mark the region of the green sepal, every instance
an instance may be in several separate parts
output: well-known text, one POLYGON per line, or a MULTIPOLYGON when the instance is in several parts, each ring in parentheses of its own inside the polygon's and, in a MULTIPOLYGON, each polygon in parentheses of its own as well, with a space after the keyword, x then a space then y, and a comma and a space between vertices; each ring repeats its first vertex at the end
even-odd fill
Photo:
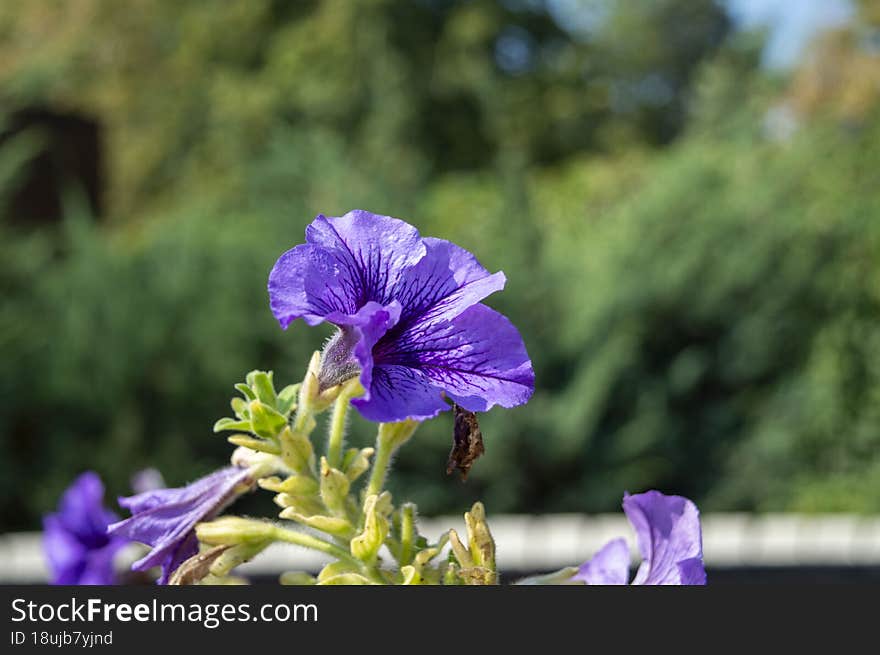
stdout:
POLYGON ((260 452, 276 455, 281 454, 281 449, 279 445, 270 441, 257 438, 243 434, 236 434, 227 438, 228 442, 238 446, 242 446, 260 452))
POLYGON ((259 400, 250 401, 248 408, 251 416, 252 431, 259 436, 265 438, 276 438, 279 432, 287 426, 287 420, 283 415, 279 413, 271 406, 259 400))
POLYGON ((223 431, 235 430, 236 431, 246 431, 250 432, 252 429, 252 425, 250 421, 242 421, 227 417, 225 417, 218 420, 214 425, 213 430, 215 433, 223 431))
POLYGON ((322 499, 326 507, 332 512, 338 516, 346 516, 346 500, 350 487, 350 482, 346 475, 340 471, 329 466, 326 457, 321 457, 320 494, 322 499))
POLYGON ((256 399, 256 395, 254 393, 247 384, 243 383, 238 383, 233 386, 245 397, 246 400, 250 401, 256 399))
POLYGON ((287 493, 295 495, 313 495, 318 493, 319 489, 318 482, 310 476, 292 475, 283 480, 275 476, 264 478, 258 481, 259 487, 278 493, 287 493))
POLYGON ((351 537, 355 532, 354 526, 347 520, 343 518, 325 516, 318 514, 307 516, 297 513, 293 507, 284 509, 279 515, 281 518, 294 521, 301 524, 324 532, 331 535, 347 539, 351 537))
POLYGON ((356 481, 361 475, 369 469, 370 465, 370 459, 376 450, 371 447, 361 449, 353 448, 347 450, 343 459, 342 468, 347 478, 352 482, 356 481))
POLYGON ((288 385, 277 394, 277 401, 276 408, 282 415, 289 416, 291 412, 295 409, 299 391, 301 385, 297 383, 298 384, 288 385))

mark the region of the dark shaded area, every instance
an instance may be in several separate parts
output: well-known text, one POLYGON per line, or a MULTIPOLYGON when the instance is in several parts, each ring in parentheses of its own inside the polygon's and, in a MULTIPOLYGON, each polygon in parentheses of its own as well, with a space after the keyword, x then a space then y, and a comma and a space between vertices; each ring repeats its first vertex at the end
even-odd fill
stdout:
POLYGON ((31 228, 60 222, 64 216, 63 197, 72 188, 83 194, 92 215, 98 217, 102 215, 103 169, 100 128, 96 121, 75 114, 61 113, 45 108, 28 108, 12 113, 6 120, 5 129, 0 132, 0 149, 8 142, 22 135, 27 135, 39 140, 35 156, 29 160, 18 174, 11 190, 7 190, 7 206, 2 209, 12 224, 31 228))

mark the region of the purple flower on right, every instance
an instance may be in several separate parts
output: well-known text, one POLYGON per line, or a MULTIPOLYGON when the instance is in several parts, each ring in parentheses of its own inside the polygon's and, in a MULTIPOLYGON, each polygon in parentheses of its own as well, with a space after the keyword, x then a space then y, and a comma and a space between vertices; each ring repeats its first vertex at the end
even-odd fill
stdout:
MULTIPOLYGON (((623 510, 636 532, 637 544, 642 557, 642 562, 632 583, 638 585, 706 585, 706 574, 703 561, 701 528, 698 509, 692 501, 681 496, 669 495, 654 490, 634 495, 624 494, 623 510)), ((582 565, 571 580, 593 585, 626 585, 629 577, 630 551, 625 539, 619 538, 607 543, 588 561, 582 565)))

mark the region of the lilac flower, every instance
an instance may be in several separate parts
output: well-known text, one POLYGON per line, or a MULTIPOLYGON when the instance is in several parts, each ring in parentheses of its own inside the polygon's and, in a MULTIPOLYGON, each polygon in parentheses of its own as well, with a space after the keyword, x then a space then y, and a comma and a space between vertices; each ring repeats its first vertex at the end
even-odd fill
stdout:
POLYGON ((450 408, 443 395, 469 411, 484 411, 497 404, 507 408, 525 403, 534 391, 534 374, 522 338, 507 318, 479 302, 505 285, 504 273, 490 274, 471 253, 445 240, 421 237, 414 227, 401 220, 356 209, 341 217, 318 216, 306 230, 306 242, 281 255, 270 274, 268 285, 272 312, 283 328, 300 318, 310 326, 329 321, 340 328, 325 349, 319 382, 324 389, 359 374, 366 394, 351 401, 365 418, 381 422, 430 418, 450 408))
MULTIPOLYGON (((692 501, 680 496, 665 495, 657 491, 650 491, 640 494, 624 496, 623 507, 628 519, 635 529, 642 562, 632 584, 657 585, 706 585, 706 575, 702 558, 702 540, 698 509, 692 501)), ((626 585, 629 575, 630 552, 625 540, 621 538, 610 541, 594 555, 592 559, 582 565, 572 579, 590 584, 609 585, 626 585)))
POLYGON ((197 523, 214 518, 242 493, 253 487, 254 481, 246 468, 226 467, 208 475, 184 487, 149 491, 126 498, 120 498, 118 503, 132 512, 132 517, 108 526, 109 533, 145 543, 153 547, 147 555, 132 565, 133 570, 144 571, 155 566, 163 567, 158 584, 166 584, 172 574, 184 561, 198 552, 198 543, 194 529, 197 523))
POLYGON ((103 506, 104 487, 98 475, 90 471, 80 475, 63 494, 57 512, 44 517, 43 547, 50 572, 50 583, 61 585, 107 585, 117 583, 117 578, 114 569, 114 558, 119 549, 125 544, 127 540, 107 535, 107 526, 118 518, 114 513, 103 506))

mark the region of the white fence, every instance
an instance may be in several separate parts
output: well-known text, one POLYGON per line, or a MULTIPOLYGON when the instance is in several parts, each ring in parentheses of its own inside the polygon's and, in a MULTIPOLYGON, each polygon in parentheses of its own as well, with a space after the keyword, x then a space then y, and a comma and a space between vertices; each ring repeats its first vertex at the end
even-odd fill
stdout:
MULTIPOLYGON (((709 567, 760 566, 851 565, 880 566, 880 516, 767 514, 710 514, 702 516, 704 560, 709 567)), ((631 527, 622 515, 569 515, 515 516, 489 516, 489 524, 497 544, 497 559, 501 571, 548 571, 585 561, 609 539, 622 536, 630 540, 635 560, 638 556, 631 527)), ((47 574, 38 532, 0 535, 0 584, 45 582, 47 574)), ((244 575, 273 575, 286 570, 317 571, 326 561, 323 556, 294 546, 277 544, 237 570, 244 575)), ((453 527, 463 534, 463 520, 459 517, 421 519, 419 528, 428 538, 435 538, 444 530, 453 527)), ((128 555, 135 557, 138 553, 130 551, 128 555)))

